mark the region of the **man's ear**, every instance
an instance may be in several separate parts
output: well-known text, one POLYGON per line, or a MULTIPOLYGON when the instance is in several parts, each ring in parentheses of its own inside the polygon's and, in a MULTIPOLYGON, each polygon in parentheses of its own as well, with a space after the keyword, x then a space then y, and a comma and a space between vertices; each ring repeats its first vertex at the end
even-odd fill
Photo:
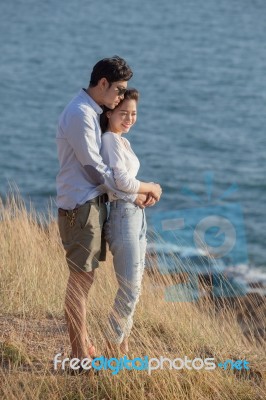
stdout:
POLYGON ((98 86, 99 84, 100 89, 105 90, 109 87, 109 83, 105 77, 101 78, 98 82, 98 86))

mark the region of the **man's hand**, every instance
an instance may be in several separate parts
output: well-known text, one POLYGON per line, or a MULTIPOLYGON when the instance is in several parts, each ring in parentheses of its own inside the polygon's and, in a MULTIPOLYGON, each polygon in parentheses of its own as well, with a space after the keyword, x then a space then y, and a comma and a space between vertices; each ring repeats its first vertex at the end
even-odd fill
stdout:
POLYGON ((138 194, 136 200, 135 198, 134 204, 135 204, 141 208, 145 208, 146 205, 145 204, 147 200, 147 197, 149 197, 145 194, 138 194))

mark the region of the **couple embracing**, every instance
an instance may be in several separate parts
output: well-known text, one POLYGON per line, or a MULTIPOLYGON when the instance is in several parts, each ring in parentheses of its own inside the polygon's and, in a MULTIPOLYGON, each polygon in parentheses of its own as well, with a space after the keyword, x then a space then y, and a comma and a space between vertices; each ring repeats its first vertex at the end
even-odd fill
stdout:
POLYGON ((159 184, 139 181, 136 177, 140 166, 139 160, 133 151, 128 140, 122 136, 129 131, 136 121, 139 92, 135 89, 128 89, 127 85, 133 73, 123 58, 116 56, 100 60, 93 68, 88 88, 82 89, 65 108, 59 119, 56 139, 60 169, 57 178, 57 197, 59 230, 70 272, 66 289, 65 304, 65 313, 73 356, 80 359, 96 357, 96 350, 88 334, 86 324, 86 302, 90 288, 93 282, 95 269, 99 266, 99 262, 105 260, 106 252, 105 245, 107 240, 112 253, 118 288, 112 309, 109 314, 108 327, 106 334, 106 348, 112 353, 118 350, 125 354, 129 351, 128 340, 133 322, 133 315, 139 296, 144 268, 146 245, 146 230, 145 207, 153 206, 160 198, 162 191, 159 184), (107 217, 107 203, 109 203, 109 214, 107 217))

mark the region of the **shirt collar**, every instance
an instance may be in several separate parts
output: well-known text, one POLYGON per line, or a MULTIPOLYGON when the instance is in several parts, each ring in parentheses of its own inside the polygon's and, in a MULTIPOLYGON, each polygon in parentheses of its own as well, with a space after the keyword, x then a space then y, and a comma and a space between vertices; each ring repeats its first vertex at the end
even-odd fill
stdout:
POLYGON ((92 98, 85 90, 86 89, 81 89, 80 93, 84 98, 90 104, 93 109, 97 114, 101 114, 103 111, 102 109, 92 98))

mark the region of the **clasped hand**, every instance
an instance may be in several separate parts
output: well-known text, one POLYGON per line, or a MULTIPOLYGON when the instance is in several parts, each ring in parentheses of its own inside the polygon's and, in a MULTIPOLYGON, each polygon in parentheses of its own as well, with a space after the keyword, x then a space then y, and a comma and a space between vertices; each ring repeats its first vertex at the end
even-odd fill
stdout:
POLYGON ((153 191, 146 194, 138 194, 138 195, 135 201, 135 204, 142 208, 149 207, 153 206, 155 203, 159 201, 162 193, 162 189, 160 185, 155 183, 151 182, 153 185, 153 191))

